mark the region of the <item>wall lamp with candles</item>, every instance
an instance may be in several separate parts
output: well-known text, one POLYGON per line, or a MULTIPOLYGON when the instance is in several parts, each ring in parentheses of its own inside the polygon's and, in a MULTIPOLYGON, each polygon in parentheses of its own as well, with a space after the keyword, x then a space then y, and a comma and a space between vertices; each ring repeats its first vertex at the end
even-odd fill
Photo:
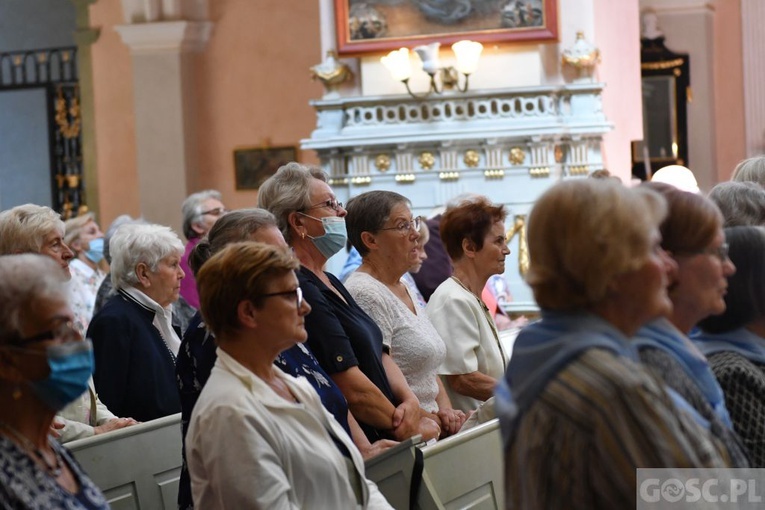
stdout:
POLYGON ((469 84, 469 76, 475 72, 483 46, 477 42, 464 40, 451 45, 456 58, 456 66, 440 67, 439 54, 440 43, 436 42, 426 45, 415 47, 414 51, 422 63, 422 68, 430 77, 430 87, 427 93, 419 95, 413 93, 408 83, 412 72, 409 50, 405 47, 391 52, 386 56, 381 58, 381 62, 388 70, 395 80, 403 82, 408 93, 416 99, 424 99, 433 93, 441 94, 446 90, 455 89, 461 92, 467 92, 469 84), (459 85, 459 74, 464 75, 464 86, 459 85), (437 74, 441 83, 440 88, 436 78, 437 74))

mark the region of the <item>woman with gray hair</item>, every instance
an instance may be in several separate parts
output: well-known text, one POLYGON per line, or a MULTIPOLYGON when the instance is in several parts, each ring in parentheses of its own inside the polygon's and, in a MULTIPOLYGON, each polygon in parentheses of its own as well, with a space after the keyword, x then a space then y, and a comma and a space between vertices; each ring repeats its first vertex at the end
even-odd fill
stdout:
POLYGON ((629 189, 609 180, 584 179, 561 182, 544 193, 535 203, 528 221, 530 264, 527 280, 541 309, 541 320, 524 328, 517 338, 505 378, 496 389, 496 402, 504 439, 507 508, 542 508, 593 509, 634 508, 636 504, 636 468, 705 467, 728 467, 708 432, 674 405, 662 382, 640 364, 629 339, 644 324, 667 313, 672 307, 667 289, 677 265, 662 249, 659 227, 668 207, 661 196, 645 188, 629 189))
POLYGON ((738 182, 755 182, 765 187, 765 156, 756 156, 741 161, 735 168, 732 175, 731 180, 738 182))
POLYGON ((94 376, 96 387, 102 400, 117 414, 131 416, 140 421, 146 421, 180 412, 180 402, 175 383, 175 360, 179 349, 181 332, 172 327, 172 304, 177 298, 184 273, 180 266, 183 244, 176 234, 168 227, 149 224, 129 224, 121 226, 110 242, 112 280, 117 292, 94 317, 88 330, 88 337, 93 340, 96 369, 94 376))
MULTIPOLYGON (((65 280, 70 280, 69 263, 73 256, 72 252, 64 241, 64 223, 56 212, 47 207, 27 204, 15 207, 0 214, 0 255, 23 253, 34 253, 47 256, 63 269, 62 275, 65 280)), ((59 412, 56 417, 53 434, 63 443, 107 432, 135 424, 135 420, 116 417, 99 399, 91 378, 86 391, 59 412)), ((84 331, 78 327, 79 333, 84 331)))
POLYGON ((194 248, 212 227, 219 218, 227 212, 222 200, 221 192, 209 189, 189 195, 182 204, 183 228, 184 237, 188 240, 181 261, 181 267, 187 275, 181 284, 180 295, 195 309, 199 309, 199 297, 193 272, 189 264, 189 258, 194 248))
POLYGON ((0 256, 0 507, 11 509, 67 508, 72 510, 109 509, 102 493, 85 474, 67 450, 51 437, 49 433, 55 414, 86 391, 93 365, 91 347, 73 326, 73 315, 67 304, 63 275, 51 258, 33 254, 0 256))
POLYGON ((713 187, 708 196, 719 208, 724 218, 724 227, 743 226, 756 226, 765 225, 765 190, 759 183, 746 181, 741 182, 729 181, 720 183, 713 187))
POLYGON ((304 318, 309 347, 321 365, 341 390, 348 402, 349 408, 371 442, 384 438, 405 439, 419 433, 426 439, 439 436, 438 424, 420 414, 419 402, 383 342, 383 335, 376 323, 364 311, 338 279, 323 270, 327 260, 345 246, 347 237, 345 222, 346 211, 333 192, 323 171, 293 162, 283 166, 261 186, 258 196, 259 205, 273 213, 285 239, 301 262, 298 278, 305 297, 314 311, 304 318))

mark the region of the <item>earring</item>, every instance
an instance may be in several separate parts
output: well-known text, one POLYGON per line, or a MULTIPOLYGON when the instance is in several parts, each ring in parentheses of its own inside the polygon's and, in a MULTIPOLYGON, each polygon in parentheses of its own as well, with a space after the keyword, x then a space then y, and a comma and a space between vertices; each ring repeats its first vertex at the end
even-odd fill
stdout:
POLYGON ((18 400, 22 397, 22 393, 21 389, 19 385, 16 385, 13 390, 12 395, 13 400, 18 400))
POLYGON ((301 232, 301 239, 305 239, 306 235, 305 231, 301 232))

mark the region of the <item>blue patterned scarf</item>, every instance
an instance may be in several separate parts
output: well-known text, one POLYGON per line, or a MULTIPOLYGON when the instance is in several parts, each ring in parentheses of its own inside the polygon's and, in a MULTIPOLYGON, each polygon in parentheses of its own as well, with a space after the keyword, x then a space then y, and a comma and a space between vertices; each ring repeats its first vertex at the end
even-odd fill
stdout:
MULTIPOLYGON (((674 326, 669 320, 662 318, 651 322, 639 330, 633 341, 635 347, 639 350, 643 348, 655 348, 667 353, 675 359, 685 372, 696 384, 714 411, 726 426, 731 427, 731 420, 725 404, 723 392, 708 363, 706 358, 685 335, 674 326)), ((679 402, 680 407, 690 408, 691 406, 685 402, 679 402)), ((670 392, 674 399, 681 398, 676 392, 670 392)), ((705 419, 702 424, 708 426, 705 419)))
POLYGON ((745 328, 740 328, 735 330, 727 332, 714 334, 698 331, 693 334, 691 338, 704 355, 708 356, 715 353, 726 351, 734 352, 753 362, 760 364, 765 364, 765 339, 753 333, 745 328))
POLYGON ((541 320, 527 326, 520 332, 515 342, 511 359, 505 376, 496 389, 495 394, 496 413, 500 420, 505 447, 509 446, 520 418, 530 407, 551 380, 572 361, 585 351, 594 348, 604 349, 636 361, 638 360, 636 352, 623 334, 608 322, 597 316, 585 313, 567 313, 543 311, 541 320))

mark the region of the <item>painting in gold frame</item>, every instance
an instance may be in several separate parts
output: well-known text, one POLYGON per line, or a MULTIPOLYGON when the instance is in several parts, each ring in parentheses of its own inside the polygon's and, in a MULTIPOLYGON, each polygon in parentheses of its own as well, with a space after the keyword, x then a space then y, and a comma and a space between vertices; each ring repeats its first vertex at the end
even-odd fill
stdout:
POLYGON ((282 166, 289 162, 297 161, 297 148, 293 146, 285 147, 262 147, 242 148, 234 150, 235 181, 237 190, 256 190, 271 176, 282 166))
POLYGON ((409 47, 434 42, 449 44, 465 39, 486 43, 557 40, 558 33, 557 18, 557 0, 334 0, 335 5, 338 54, 347 55, 390 51, 405 46, 409 47))

